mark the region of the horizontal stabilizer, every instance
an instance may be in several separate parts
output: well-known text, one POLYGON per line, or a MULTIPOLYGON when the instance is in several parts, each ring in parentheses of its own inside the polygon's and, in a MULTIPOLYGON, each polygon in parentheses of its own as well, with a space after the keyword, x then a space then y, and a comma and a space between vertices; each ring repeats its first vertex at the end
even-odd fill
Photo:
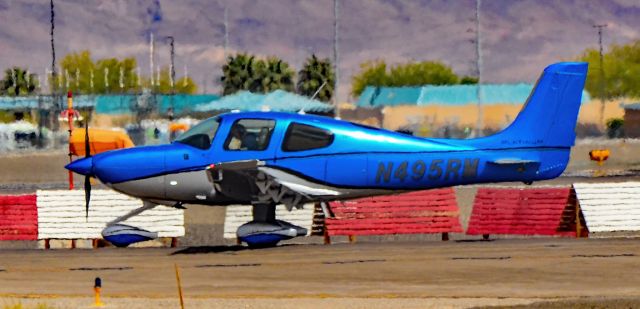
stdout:
POLYGON ((499 160, 490 161, 488 162, 492 164, 503 165, 516 165, 535 164, 540 164, 540 162, 539 161, 531 160, 511 159, 497 159, 499 160))

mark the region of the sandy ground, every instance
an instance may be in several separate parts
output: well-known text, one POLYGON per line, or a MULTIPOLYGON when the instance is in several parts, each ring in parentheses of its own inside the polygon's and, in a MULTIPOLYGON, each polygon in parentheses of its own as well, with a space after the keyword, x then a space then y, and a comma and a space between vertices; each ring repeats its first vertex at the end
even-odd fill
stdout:
MULTIPOLYGON (((333 308, 375 309, 398 308, 472 308, 476 306, 493 306, 498 305, 505 306, 524 305, 533 304, 533 300, 525 299, 455 298, 328 298, 289 298, 283 299, 261 298, 233 298, 229 299, 221 298, 195 298, 185 301, 185 307, 190 309, 223 308, 265 308, 269 309, 284 308, 291 308, 295 309, 302 308, 318 309, 333 308)), ((21 304, 26 308, 35 308, 39 305, 48 305, 47 309, 52 308, 91 308, 95 299, 87 297, 57 297, 55 298, 0 298, 0 306, 10 306, 21 304)), ((136 309, 159 308, 180 308, 178 299, 108 298, 103 298, 104 308, 119 308, 136 309)))
MULTIPOLYGON (((397 308, 472 308, 478 306, 503 306, 526 305, 533 304, 535 300, 511 298, 502 299, 482 298, 308 298, 303 297, 299 298, 281 298, 277 299, 271 298, 194 298, 185 300, 185 308, 194 309, 221 308, 263 308, 267 309, 286 308, 296 309, 301 308, 317 309, 334 308, 376 309, 397 308)), ((14 306, 20 303, 26 309, 44 305, 49 306, 45 309, 54 308, 91 308, 94 302, 94 298, 88 297, 24 298, 0 297, 0 306, 14 306)), ((150 308, 181 308, 178 298, 169 299, 117 298, 107 297, 102 299, 105 308, 145 309, 150 308)))
POLYGON ((288 245, 270 249, 252 250, 234 246, 192 247, 177 249, 114 249, 88 250, 4 250, 0 256, 0 304, 14 302, 45 303, 63 308, 84 307, 91 305, 93 278, 102 277, 105 303, 111 302, 113 308, 143 308, 137 306, 178 306, 174 265, 179 265, 186 302, 189 308, 232 307, 271 308, 318 307, 381 308, 425 308, 448 307, 457 308, 492 305, 512 305, 590 297, 605 299, 631 298, 634 306, 640 306, 640 277, 637 270, 640 266, 640 239, 565 239, 547 238, 491 241, 365 243, 330 245, 288 245))

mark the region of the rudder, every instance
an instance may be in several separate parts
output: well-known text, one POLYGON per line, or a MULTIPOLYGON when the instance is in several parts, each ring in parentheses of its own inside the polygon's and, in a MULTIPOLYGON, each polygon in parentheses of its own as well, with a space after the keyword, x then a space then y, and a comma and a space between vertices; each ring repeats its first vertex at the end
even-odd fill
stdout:
POLYGON ((501 132, 492 137, 499 139, 502 146, 511 147, 572 147, 575 141, 575 129, 582 98, 582 94, 587 74, 588 64, 583 62, 562 62, 550 65, 544 70, 527 101, 513 123, 501 132))

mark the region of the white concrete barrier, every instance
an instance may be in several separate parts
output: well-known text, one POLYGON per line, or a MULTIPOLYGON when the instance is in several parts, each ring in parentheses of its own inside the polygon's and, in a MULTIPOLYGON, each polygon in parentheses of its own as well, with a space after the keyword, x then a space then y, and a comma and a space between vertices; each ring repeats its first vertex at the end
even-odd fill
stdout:
MULTIPOLYGON (((232 205, 227 207, 224 225, 224 238, 231 239, 236 239, 236 231, 239 226, 253 220, 252 213, 252 207, 249 205, 232 205)), ((293 209, 292 211, 288 211, 283 205, 278 205, 276 208, 276 219, 286 221, 298 226, 303 227, 307 229, 307 236, 311 233, 311 229, 313 220, 314 204, 305 204, 303 209, 293 209)))
POLYGON ((576 195, 586 222, 589 232, 639 231, 640 231, 640 182, 623 182, 619 183, 576 183, 573 185, 576 192, 576 195))
MULTIPOLYGON (((105 228, 107 223, 136 209, 143 205, 142 201, 110 190, 92 190, 88 218, 85 217, 85 196, 83 190, 37 190, 38 225, 38 239, 94 239, 101 238, 101 231, 105 228)), ((147 210, 122 222, 122 223, 137 227, 153 232, 157 232, 159 237, 177 237, 184 236, 184 210, 159 205, 153 209, 147 210)))

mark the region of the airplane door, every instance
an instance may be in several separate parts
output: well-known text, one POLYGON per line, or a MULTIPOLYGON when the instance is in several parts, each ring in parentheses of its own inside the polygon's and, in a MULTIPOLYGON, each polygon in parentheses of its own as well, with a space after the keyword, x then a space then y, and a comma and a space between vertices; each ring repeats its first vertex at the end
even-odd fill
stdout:
MULTIPOLYGON (((261 118, 242 118, 234 121, 230 124, 224 124, 220 130, 226 134, 220 134, 220 140, 216 139, 211 163, 240 161, 247 160, 258 160, 270 163, 275 159, 275 150, 278 144, 278 136, 280 136, 278 127, 283 125, 277 124, 275 119, 261 118)), ((248 179, 239 173, 232 171, 223 171, 224 180, 219 183, 220 194, 238 201, 250 202, 250 198, 256 193, 257 188, 252 180, 248 179)))
POLYGON ((223 134, 219 137, 223 142, 216 141, 217 145, 214 145, 215 150, 212 155, 215 162, 223 162, 255 159, 262 160, 273 160, 275 156, 275 152, 277 141, 276 125, 276 121, 272 119, 263 119, 245 118, 236 120, 228 127, 227 134, 223 134))

